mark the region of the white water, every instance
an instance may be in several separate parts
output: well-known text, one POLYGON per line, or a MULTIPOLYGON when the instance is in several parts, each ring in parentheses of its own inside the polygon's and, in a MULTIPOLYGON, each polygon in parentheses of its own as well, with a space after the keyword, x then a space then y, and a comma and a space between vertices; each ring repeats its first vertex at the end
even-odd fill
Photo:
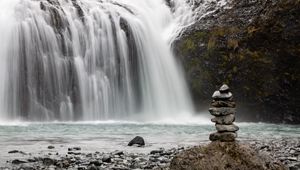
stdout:
POLYGON ((163 0, 103 0, 79 0, 74 4, 69 0, 58 0, 59 5, 45 0, 0 0, 0 29, 1 35, 0 54, 1 60, 0 67, 0 76, 1 80, 0 89, 0 120, 58 121, 121 120, 148 120, 170 119, 188 115, 193 113, 193 109, 182 72, 171 52, 170 46, 172 42, 185 27, 192 23, 194 18, 191 4, 187 4, 184 0, 175 0, 173 12, 163 0))

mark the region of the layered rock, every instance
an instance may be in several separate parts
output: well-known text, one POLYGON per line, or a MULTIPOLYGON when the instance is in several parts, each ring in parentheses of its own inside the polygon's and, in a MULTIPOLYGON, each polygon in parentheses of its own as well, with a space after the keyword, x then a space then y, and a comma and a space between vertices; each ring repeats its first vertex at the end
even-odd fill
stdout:
POLYGON ((225 83, 218 91, 214 92, 213 97, 212 108, 209 109, 210 114, 216 117, 212 118, 212 122, 216 123, 216 128, 217 132, 210 135, 209 139, 212 141, 230 142, 235 141, 236 136, 237 138, 237 134, 236 132, 240 129, 234 123, 235 119, 236 107, 235 109, 236 104, 233 100, 233 95, 230 91, 230 88, 225 83))
POLYGON ((231 0, 223 7, 219 9, 215 7, 219 0, 212 1, 209 7, 210 11, 203 14, 202 10, 198 13, 204 15, 199 17, 195 24, 190 26, 174 44, 174 51, 182 62, 195 104, 201 110, 210 99, 208 97, 218 84, 225 83, 230 84, 231 88, 234 89, 235 99, 239 101, 239 108, 243 109, 239 116, 239 120, 244 121, 258 121, 288 123, 300 123, 300 107, 298 107, 300 90, 300 53, 299 49, 300 35, 300 2, 293 0, 257 0, 253 1, 245 0, 231 0))

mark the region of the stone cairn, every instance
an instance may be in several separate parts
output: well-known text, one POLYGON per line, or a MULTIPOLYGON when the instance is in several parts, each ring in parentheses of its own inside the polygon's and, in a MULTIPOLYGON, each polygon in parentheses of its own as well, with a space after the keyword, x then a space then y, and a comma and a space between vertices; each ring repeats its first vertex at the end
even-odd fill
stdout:
POLYGON ((235 140, 237 136, 237 132, 239 129, 239 127, 232 123, 235 121, 236 105, 234 101, 233 100, 233 96, 228 85, 224 84, 218 91, 214 92, 213 97, 212 95, 213 100, 211 104, 212 107, 208 111, 215 117, 210 120, 215 123, 216 128, 217 132, 210 134, 209 140, 213 141, 230 142, 236 141, 235 140))

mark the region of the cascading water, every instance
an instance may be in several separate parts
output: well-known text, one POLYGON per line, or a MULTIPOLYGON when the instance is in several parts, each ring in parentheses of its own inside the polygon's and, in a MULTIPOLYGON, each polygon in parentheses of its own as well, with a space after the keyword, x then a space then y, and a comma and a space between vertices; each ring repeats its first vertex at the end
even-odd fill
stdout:
POLYGON ((156 119, 176 116, 194 112, 190 100, 180 67, 178 67, 170 49, 170 44, 182 29, 193 22, 193 14, 191 6, 183 0, 178 0, 166 2, 161 0, 11 0, 0 0, 0 29, 1 35, 0 54, 1 60, 0 67, 0 75, 1 81, 0 88, 0 120, 9 120, 51 121, 102 120, 114 119, 121 120, 131 120, 156 119))

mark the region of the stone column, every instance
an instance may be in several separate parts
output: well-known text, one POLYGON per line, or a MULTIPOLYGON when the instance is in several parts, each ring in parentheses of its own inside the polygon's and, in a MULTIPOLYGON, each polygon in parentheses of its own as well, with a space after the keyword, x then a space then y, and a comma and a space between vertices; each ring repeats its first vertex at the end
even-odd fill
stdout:
POLYGON ((212 107, 208 111, 215 117, 210 120, 215 123, 215 125, 217 132, 210 134, 209 140, 213 141, 230 142, 236 141, 235 140, 237 136, 237 131, 240 129, 234 123, 235 120, 236 106, 235 102, 233 100, 233 96, 231 92, 230 93, 230 89, 225 83, 218 91, 214 92, 213 97, 212 95, 213 100, 211 104, 212 107))

